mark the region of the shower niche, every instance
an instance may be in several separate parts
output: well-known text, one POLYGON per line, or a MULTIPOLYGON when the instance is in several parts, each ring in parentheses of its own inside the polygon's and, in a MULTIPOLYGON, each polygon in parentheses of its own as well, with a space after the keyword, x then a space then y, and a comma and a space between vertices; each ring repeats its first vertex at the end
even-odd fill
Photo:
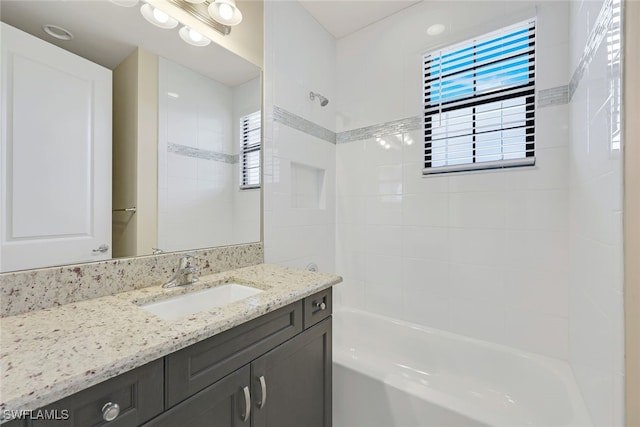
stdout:
POLYGON ((291 162, 291 207, 295 209, 326 209, 326 177, 325 170, 299 163, 291 162))

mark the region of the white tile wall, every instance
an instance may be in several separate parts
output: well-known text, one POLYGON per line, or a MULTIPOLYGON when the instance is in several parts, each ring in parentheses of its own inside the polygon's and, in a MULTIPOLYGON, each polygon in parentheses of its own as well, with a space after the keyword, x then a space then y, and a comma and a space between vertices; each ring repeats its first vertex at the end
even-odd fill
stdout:
MULTIPOLYGON (((240 190, 240 163, 235 163, 232 172, 233 183, 233 204, 234 208, 233 223, 233 242, 237 243, 244 242, 255 242, 261 239, 260 231, 261 223, 261 189, 254 189, 240 190)), ((233 88, 233 144, 233 154, 239 154, 240 148, 240 142, 239 125, 241 117, 248 115, 261 109, 262 96, 261 77, 256 78, 233 88)))
POLYGON ((333 131, 335 126, 335 39, 321 27, 298 2, 265 2, 265 93, 266 115, 264 166, 264 237, 266 262, 301 268, 312 262, 316 263, 321 271, 335 272, 336 248, 336 145, 273 121, 273 105, 333 131), (326 107, 321 107, 318 101, 312 102, 309 98, 309 91, 319 92, 330 100, 326 107))
POLYGON ((159 203, 158 246, 166 251, 173 251, 260 241, 260 191, 239 192, 238 165, 217 161, 185 156, 166 151, 169 143, 227 154, 237 154, 239 150, 239 134, 238 129, 240 116, 260 109, 260 81, 257 79, 240 86, 232 88, 165 59, 160 58, 159 91, 160 92, 159 113, 163 125, 159 130, 159 203), (178 97, 168 96, 169 92, 176 93, 178 97))
MULTIPOLYGON (((267 134, 265 157, 265 241, 267 261, 302 267, 311 260, 332 266, 331 256, 335 254, 335 269, 346 281, 335 289, 336 302, 571 361, 595 425, 623 426, 621 211, 621 165, 619 153, 611 150, 610 80, 615 74, 602 47, 596 54, 571 104, 538 109, 536 119, 536 167, 530 168, 421 177, 422 133, 418 131, 332 146, 300 132, 275 124, 267 134), (327 210, 292 211, 291 162, 309 165, 327 171, 327 210)), ((538 15, 537 90, 567 84, 578 63, 603 1, 583 1, 423 2, 335 42, 296 2, 267 2, 266 73, 267 112, 273 103, 327 128, 345 131, 421 114, 421 55, 426 51, 538 15), (322 109, 305 101, 309 90, 318 90, 330 98, 329 108, 322 109), (445 23, 448 29, 441 36, 429 37, 425 30, 434 23, 445 23)))
MULTIPOLYGON (((596 52, 570 103, 571 137, 569 154, 570 170, 570 235, 569 242, 571 257, 569 300, 569 358, 594 424, 600 426, 620 426, 624 424, 624 358, 622 276, 622 237, 621 202, 622 184, 621 179, 622 161, 619 150, 612 150, 611 101, 612 82, 620 78, 620 71, 608 62, 606 38, 596 52)), ((576 67, 596 18, 606 2, 602 1, 571 2, 570 15, 572 70, 576 67)))
MULTIPOLYGON (((568 105, 542 108, 536 120, 538 160, 535 168, 422 177, 422 131, 384 137, 382 143, 375 138, 337 145, 337 272, 346 279, 335 291, 342 304, 358 306, 392 316, 557 357, 568 359, 568 328, 569 136, 568 105)), ((421 54, 439 45, 462 40, 536 14, 534 2, 424 2, 337 41, 337 129, 348 130, 421 114, 421 54), (426 35, 426 28, 433 23, 451 24, 444 35, 434 38, 426 35)), ((564 2, 537 3, 539 41, 538 90, 568 83, 568 4, 564 2)))

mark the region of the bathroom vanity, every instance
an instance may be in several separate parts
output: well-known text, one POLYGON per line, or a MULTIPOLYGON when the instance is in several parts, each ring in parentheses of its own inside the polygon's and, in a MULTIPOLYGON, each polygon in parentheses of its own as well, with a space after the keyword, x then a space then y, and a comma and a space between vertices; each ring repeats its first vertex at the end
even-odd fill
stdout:
MULTIPOLYGON (((47 350, 40 349, 38 356, 11 356, 3 348, 4 365, 8 357, 13 359, 8 372, 3 364, 3 381, 32 383, 13 391, 4 384, 2 410, 33 409, 31 421, 12 420, 2 426, 80 426, 99 425, 130 426, 229 426, 326 427, 331 425, 331 286, 342 280, 339 276, 301 271, 266 265, 259 265, 204 277, 200 288, 217 286, 233 280, 264 289, 260 294, 211 310, 167 321, 146 312, 140 305, 151 300, 166 298, 166 294, 192 292, 198 289, 162 289, 157 286, 16 316, 5 317, 9 327, 31 322, 32 327, 52 316, 80 315, 89 305, 95 314, 110 303, 112 310, 129 310, 130 318, 114 318, 114 328, 105 328, 109 322, 96 322, 96 318, 84 319, 85 331, 74 338, 72 329, 79 326, 70 318, 58 328, 67 329, 71 336, 62 339, 59 349, 49 349, 52 354, 64 352, 82 367, 59 359, 57 372, 32 373, 53 362, 46 359, 47 350), (119 334, 117 323, 139 323, 138 336, 134 327, 119 334), (94 348, 79 348, 90 340, 101 342, 94 348), (27 360, 38 363, 33 357, 41 357, 40 366, 27 365, 27 360), (109 357, 104 353, 111 353, 112 366, 104 366, 109 357), (50 377, 49 383, 37 381, 40 376, 50 377), (46 414, 58 419, 45 421, 46 414), (101 381, 95 380, 106 375, 111 378, 101 381), (149 361, 151 354, 163 354, 149 361), (81 370, 85 375, 73 375, 81 370), (97 332, 108 336, 96 337, 97 332)), ((39 338, 47 345, 46 328, 39 338)))

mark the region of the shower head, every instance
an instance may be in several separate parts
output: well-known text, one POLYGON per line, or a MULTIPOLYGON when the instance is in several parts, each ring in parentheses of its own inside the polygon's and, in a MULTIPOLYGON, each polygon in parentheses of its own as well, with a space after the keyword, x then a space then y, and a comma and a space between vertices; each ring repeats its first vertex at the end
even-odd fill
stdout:
POLYGON ((314 101, 316 97, 318 98, 322 107, 326 106, 328 103, 329 102, 327 98, 323 96, 318 93, 310 92, 309 95, 310 100, 313 101, 314 101))

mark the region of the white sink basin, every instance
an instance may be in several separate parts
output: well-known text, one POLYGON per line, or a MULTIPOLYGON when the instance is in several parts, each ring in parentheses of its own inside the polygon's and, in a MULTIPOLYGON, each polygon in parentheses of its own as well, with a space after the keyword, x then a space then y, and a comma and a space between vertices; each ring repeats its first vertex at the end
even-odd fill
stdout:
POLYGON ((166 320, 171 320, 195 313, 226 305, 255 295, 263 292, 262 290, 235 283, 228 283, 203 290, 180 295, 160 301, 141 305, 142 308, 166 320))

